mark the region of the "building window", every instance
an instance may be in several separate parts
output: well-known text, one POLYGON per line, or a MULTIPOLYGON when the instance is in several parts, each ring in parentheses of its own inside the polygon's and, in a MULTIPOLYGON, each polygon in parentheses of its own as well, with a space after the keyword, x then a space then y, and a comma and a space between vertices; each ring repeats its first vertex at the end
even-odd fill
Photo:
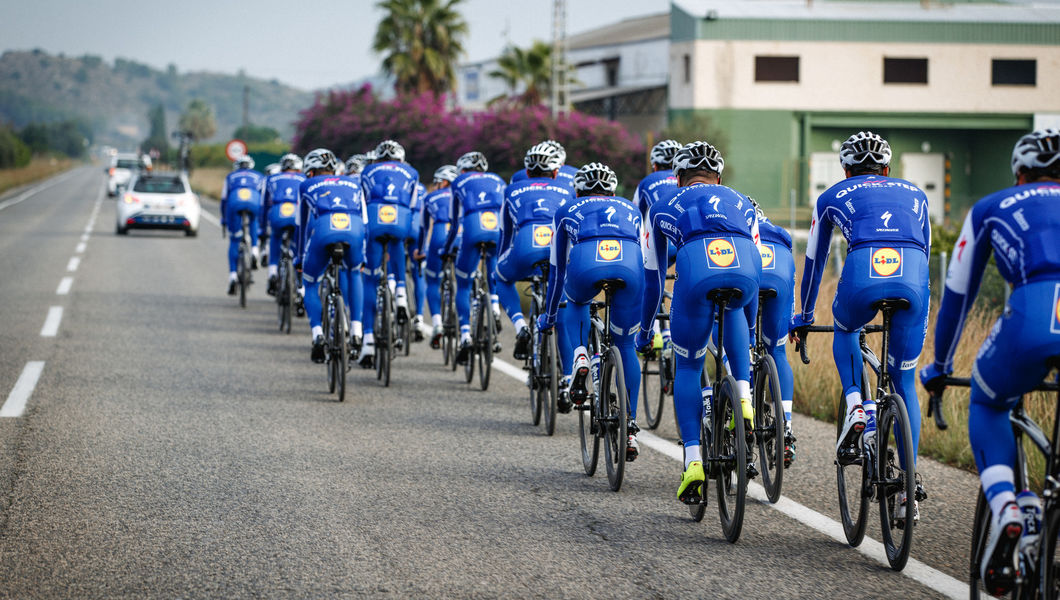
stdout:
POLYGON ((755 82, 799 82, 799 56, 755 56, 755 82))
POLYGON ((691 83, 691 58, 689 54, 683 54, 683 79, 686 84, 691 83))
POLYGON ((890 58, 884 57, 883 83, 910 84, 928 84, 928 58, 890 58))
POLYGON ((1036 60, 1032 59, 1023 60, 1005 59, 992 59, 992 85, 1021 85, 1036 86, 1036 60))
POLYGON ((479 87, 479 72, 475 70, 465 72, 464 81, 465 99, 468 101, 478 101, 480 92, 479 87))
POLYGON ((606 83, 608 87, 617 87, 619 78, 619 59, 609 59, 604 61, 606 83))

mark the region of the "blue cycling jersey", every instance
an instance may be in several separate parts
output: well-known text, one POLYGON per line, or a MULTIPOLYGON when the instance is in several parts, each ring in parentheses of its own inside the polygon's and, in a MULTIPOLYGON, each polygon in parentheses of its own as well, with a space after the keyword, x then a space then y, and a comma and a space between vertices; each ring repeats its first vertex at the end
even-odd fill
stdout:
POLYGON ((264 179, 263 175, 256 171, 248 169, 241 169, 230 172, 225 178, 221 195, 221 205, 220 210, 222 218, 227 218, 228 203, 248 204, 252 202, 256 205, 255 215, 261 206, 261 190, 264 179))
MULTIPOLYGON (((356 186, 354 182, 345 177, 333 175, 324 175, 308 179, 300 184, 299 231, 297 236, 299 241, 298 252, 299 257, 303 254, 308 237, 312 234, 310 224, 318 217, 332 213, 344 213, 348 215, 347 224, 351 218, 358 220, 363 224, 367 221, 366 206, 361 189, 356 186)), ((337 216, 336 221, 341 224, 344 220, 337 216)))
POLYGON ((262 221, 265 222, 273 206, 290 203, 294 205, 289 215, 285 214, 284 217, 293 217, 300 197, 300 184, 307 179, 303 174, 296 172, 280 172, 266 177, 262 184, 262 221))
POLYGON ((379 203, 394 204, 407 208, 413 207, 416 203, 417 188, 419 175, 417 171, 408 164, 400 162, 389 161, 371 164, 365 168, 360 175, 361 185, 366 202, 370 204, 379 203))
MULTIPOLYGON (((568 165, 564 165, 559 168, 555 179, 557 183, 563 187, 567 188, 571 195, 574 196, 575 192, 573 181, 578 169, 568 165)), ((513 174, 509 182, 513 184, 527 179, 528 177, 525 168, 513 174)))
POLYGON ((667 199, 678 191, 678 179, 671 170, 666 169, 653 172, 644 178, 638 185, 634 195, 634 202, 638 207, 645 219, 651 206, 656 202, 667 199))
POLYGON ((557 209, 563 201, 574 199, 567 188, 552 178, 528 178, 507 186, 503 208, 501 248, 502 252, 508 248, 518 230, 533 223, 545 223, 550 226, 548 238, 542 246, 547 246, 551 239, 551 228, 557 209))
MULTIPOLYGON (((827 261, 833 227, 838 227, 846 239, 850 253, 869 245, 890 248, 914 248, 928 254, 931 238, 926 193, 908 181, 877 175, 862 175, 848 178, 836 184, 820 195, 814 209, 809 235, 801 294, 803 301, 803 316, 806 322, 812 322, 819 284, 827 261)), ((893 260, 892 256, 879 256, 873 260, 893 260)))
POLYGON ((758 216, 758 223, 761 242, 766 242, 780 244, 790 252, 793 248, 791 235, 787 230, 771 222, 765 215, 760 213, 758 216))
MULTIPOLYGON (((505 184, 502 178, 493 173, 485 172, 469 171, 461 174, 451 183, 452 197, 450 212, 450 221, 454 223, 460 223, 462 218, 481 211, 493 212, 493 223, 482 223, 484 229, 499 229, 499 223, 496 219, 503 204, 505 184)), ((446 253, 451 253, 459 227, 450 227, 446 243, 446 253)), ((468 233, 472 232, 465 227, 468 233)))

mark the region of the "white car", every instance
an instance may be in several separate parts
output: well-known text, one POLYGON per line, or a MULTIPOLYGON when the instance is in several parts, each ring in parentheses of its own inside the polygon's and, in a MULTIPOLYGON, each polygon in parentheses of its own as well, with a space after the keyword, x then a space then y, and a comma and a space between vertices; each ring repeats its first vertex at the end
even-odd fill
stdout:
POLYGON ((187 236, 197 236, 201 213, 201 206, 198 196, 192 192, 186 174, 141 172, 133 176, 128 189, 116 203, 116 234, 125 235, 131 228, 183 230, 187 236))
POLYGON ((112 157, 110 166, 108 170, 108 195, 115 196, 119 193, 120 188, 127 187, 130 180, 135 173, 139 172, 142 167, 140 155, 133 153, 120 153, 112 157))

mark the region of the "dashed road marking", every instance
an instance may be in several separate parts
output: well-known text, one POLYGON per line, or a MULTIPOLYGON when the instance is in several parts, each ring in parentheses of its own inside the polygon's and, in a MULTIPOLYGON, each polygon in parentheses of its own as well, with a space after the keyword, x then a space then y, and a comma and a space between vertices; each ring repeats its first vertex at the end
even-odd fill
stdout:
POLYGON ((57 334, 59 326, 61 322, 63 311, 63 307, 59 306, 50 307, 44 324, 41 330, 40 335, 43 337, 55 337, 57 334))
POLYGON ((66 263, 66 271, 77 271, 77 267, 81 266, 81 258, 76 256, 70 258, 70 262, 66 263))
POLYGON ((85 251, 87 246, 86 242, 81 242, 79 243, 78 243, 75 249, 75 253, 80 254, 84 253, 85 251))
POLYGON ((18 417, 23 414, 26 404, 33 392, 45 365, 45 361, 30 361, 26 365, 0 410, 0 418, 18 417))
POLYGON ((56 290, 56 295, 66 295, 70 292, 74 279, 68 276, 62 278, 56 290))

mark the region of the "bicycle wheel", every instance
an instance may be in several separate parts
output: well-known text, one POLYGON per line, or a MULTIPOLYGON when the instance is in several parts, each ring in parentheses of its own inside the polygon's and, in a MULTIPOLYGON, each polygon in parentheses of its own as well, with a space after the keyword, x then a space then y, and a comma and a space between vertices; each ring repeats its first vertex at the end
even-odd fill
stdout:
POLYGON ((472 284, 471 307, 469 322, 472 332, 470 348, 464 368, 465 383, 470 384, 473 378, 475 365, 478 339, 477 334, 478 329, 477 326, 482 307, 477 305, 476 299, 478 298, 477 285, 477 281, 472 284))
POLYGON ((341 295, 335 294, 332 343, 334 359, 334 368, 339 402, 344 402, 346 393, 346 376, 348 368, 349 350, 344 301, 341 295))
MULTIPOLYGON (((711 479, 709 469, 700 491, 701 502, 697 504, 692 504, 688 505, 690 515, 694 522, 701 522, 704 517, 708 502, 709 484, 711 479)), ((705 420, 701 418, 700 423, 701 435, 700 439, 701 445, 701 450, 707 450, 712 447, 712 436, 708 428, 705 420)), ((708 455, 709 451, 703 454, 708 455)))
POLYGON ((390 330, 389 326, 390 312, 389 288, 382 282, 377 289, 377 303, 374 327, 374 354, 373 358, 375 365, 377 380, 382 381, 384 387, 389 387, 389 353, 387 349, 390 342, 389 337, 390 330))
POLYGON ((774 360, 771 356, 766 355, 761 358, 755 367, 753 393, 755 417, 755 435, 761 467, 763 485, 768 499, 772 503, 776 503, 780 497, 784 470, 784 416, 780 393, 779 378, 774 360))
MULTIPOLYGON (((981 489, 979 487, 972 531, 972 540, 969 558, 969 596, 973 600, 983 597, 991 597, 981 585, 981 565, 990 532, 990 523, 992 519, 992 512, 981 489)), ((1044 587, 1042 592, 1048 592, 1044 587)), ((1049 597, 1046 593, 1045 597, 1049 597)))
MULTIPOLYGON (((598 418, 600 414, 599 401, 601 395, 599 386, 594 385, 589 399, 577 408, 579 416, 579 434, 583 468, 587 476, 593 476, 596 471, 599 456, 600 430, 598 423, 598 418)), ((599 340, 597 331, 595 327, 590 326, 588 351, 591 356, 597 352, 599 347, 599 340)), ((558 382, 563 372, 558 368, 553 372, 553 379, 558 382)))
POLYGON ((239 290, 239 301, 242 308, 246 308, 246 295, 250 271, 248 261, 246 246, 242 241, 239 246, 239 255, 237 261, 237 279, 239 290))
POLYGON ((610 488, 614 491, 619 491, 623 482, 626 459, 626 448, 628 436, 628 393, 626 389, 620 353, 613 346, 602 359, 602 366, 600 378, 601 413, 601 427, 604 439, 605 464, 610 488))
POLYGON ((295 273, 290 261, 286 260, 286 266, 287 266, 285 278, 284 305, 284 333, 290 334, 292 325, 294 308, 296 301, 296 292, 295 273))
POLYGON ((712 469, 717 480, 716 493, 720 520, 725 537, 731 543, 735 543, 741 534, 745 508, 747 483, 747 458, 744 423, 741 406, 736 394, 735 382, 731 376, 726 376, 721 382, 719 388, 715 389, 712 403, 714 420, 713 433, 713 457, 716 466, 712 469))
POLYGON ((905 405, 899 396, 890 393, 879 403, 885 407, 878 411, 877 422, 878 453, 876 457, 877 498, 879 502, 882 533, 882 539, 890 566, 897 571, 903 570, 909 557, 914 527, 908 517, 903 525, 893 517, 898 498, 898 493, 904 490, 907 500, 907 518, 915 500, 915 467, 911 431, 905 405))
MULTIPOLYGON (((496 325, 491 309, 479 310, 479 335, 477 340, 479 377, 481 390, 486 391, 489 386, 492 368, 493 346, 496 339, 496 325)), ((484 290, 481 297, 479 305, 489 307, 489 298, 488 291, 484 290)))
MULTIPOLYGON (((1057 554, 1057 539, 1060 534, 1060 511, 1053 500, 1045 503, 1045 513, 1043 517, 1043 531, 1040 536, 1039 562, 1038 566, 1039 578, 1038 582, 1040 595, 1047 600, 1055 600, 1060 597, 1060 582, 1057 577, 1060 572, 1060 558, 1057 554)), ((984 501, 982 493, 979 500, 984 501)), ((978 568, 974 574, 978 576, 978 568)))
POLYGON ((545 380, 548 362, 546 360, 547 346, 546 339, 542 337, 539 344, 539 338, 536 317, 539 311, 536 298, 532 298, 530 310, 528 314, 527 326, 530 333, 531 345, 531 355, 528 361, 528 382, 530 401, 531 420, 534 427, 540 424, 544 406, 547 402, 548 391, 545 380))
POLYGON ((554 328, 545 338, 543 345, 547 350, 542 358, 541 367, 545 383, 542 387, 543 396, 540 403, 544 405, 545 427, 546 436, 554 436, 558 410, 557 406, 560 393, 559 386, 559 381, 562 371, 558 349, 558 337, 554 328))
POLYGON ((657 429, 661 422, 665 393, 664 356, 661 350, 656 361, 658 364, 659 386, 657 398, 653 399, 650 393, 649 383, 652 379, 647 376, 657 373, 650 371, 650 366, 653 361, 646 357, 642 361, 642 388, 641 395, 647 428, 651 430, 657 429))
MULTIPOLYGON (((838 497, 841 521, 848 544, 853 547, 859 546, 864 538, 869 504, 868 499, 871 492, 869 481, 870 475, 869 457, 859 444, 855 449, 838 454, 835 461, 838 497)), ((837 442, 841 434, 846 416, 846 404, 842 395, 838 400, 836 415, 836 438, 837 442)), ((872 393, 864 367, 862 377, 862 397, 869 397, 872 393)))
POLYGON ((329 286, 326 283, 326 278, 324 283, 321 284, 322 298, 324 298, 321 317, 324 340, 324 345, 327 355, 325 359, 327 372, 328 384, 328 389, 329 393, 334 393, 336 388, 337 380, 335 369, 335 358, 332 352, 333 344, 332 336, 335 334, 332 325, 335 313, 332 308, 333 301, 329 286))

